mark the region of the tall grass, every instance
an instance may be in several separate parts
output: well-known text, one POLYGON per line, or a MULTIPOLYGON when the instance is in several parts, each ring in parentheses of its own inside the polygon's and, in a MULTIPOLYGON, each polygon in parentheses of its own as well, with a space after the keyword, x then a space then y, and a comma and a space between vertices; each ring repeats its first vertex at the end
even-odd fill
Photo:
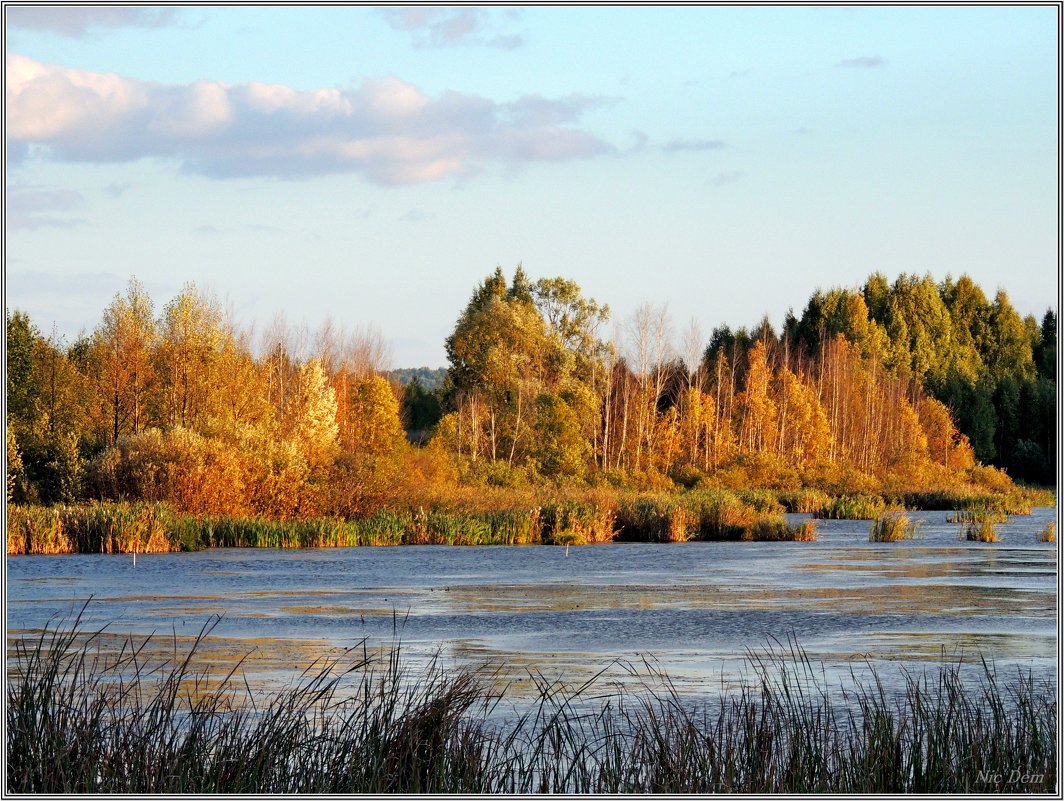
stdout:
POLYGON ((982 493, 963 490, 951 490, 905 493, 900 497, 906 507, 927 510, 955 510, 977 512, 994 512, 1006 515, 1029 515, 1034 505, 1054 505, 1055 497, 1052 491, 1017 487, 1006 493, 982 493))
POLYGON ((832 501, 832 497, 820 490, 809 488, 793 491, 782 491, 778 493, 778 500, 787 512, 796 513, 807 513, 824 517, 821 513, 832 501))
POLYGON ((828 519, 841 519, 850 520, 867 519, 874 520, 884 514, 887 509, 887 504, 881 496, 875 495, 858 495, 856 496, 838 496, 833 498, 820 509, 817 516, 828 519))
POLYGON ((682 493, 642 493, 622 496, 617 511, 618 538, 627 541, 672 542, 697 541, 796 541, 809 539, 810 527, 804 523, 796 526, 788 524, 782 515, 782 508, 771 493, 748 494, 715 489, 711 490, 693 490, 682 493))
POLYGON ((22 554, 167 552, 180 549, 178 542, 167 534, 173 523, 173 516, 165 505, 146 503, 109 503, 50 507, 9 505, 7 511, 7 554, 22 554))
POLYGON ((988 517, 976 517, 971 520, 962 526, 963 539, 970 541, 974 541, 988 543, 995 543, 1000 541, 993 520, 988 517))
POLYGON ((467 670, 445 670, 438 661, 415 673, 393 652, 381 665, 363 648, 349 665, 323 662, 310 666, 293 687, 264 697, 232 673, 216 681, 191 668, 193 652, 151 668, 145 643, 129 643, 116 658, 106 658, 76 626, 71 631, 47 630, 35 641, 17 643, 7 686, 6 791, 10 794, 363 793, 919 793, 1052 792, 1056 789, 1057 717, 1054 686, 1020 673, 1007 680, 984 662, 981 679, 964 679, 959 665, 945 665, 935 673, 903 674, 898 692, 889 693, 876 673, 836 690, 794 643, 747 655, 748 682, 699 703, 678 693, 666 675, 648 662, 629 666, 628 689, 603 689, 597 678, 576 687, 532 674, 538 694, 529 707, 504 707, 507 691, 467 670))
POLYGON ((1041 542, 1054 543, 1056 538, 1056 525, 1055 521, 1049 521, 1039 535, 1038 540, 1041 542))
POLYGON ((181 515, 163 504, 96 503, 62 507, 8 506, 7 553, 18 554, 163 552, 217 547, 314 548, 424 544, 446 545, 593 544, 613 541, 680 542, 691 540, 808 540, 808 527, 788 526, 772 493, 738 493, 721 490, 697 490, 681 493, 548 492, 539 494, 517 491, 423 502, 381 509, 360 518, 323 517, 281 520, 258 517, 181 515))
POLYGON ((992 523, 1006 523, 1008 519, 1008 515, 1001 511, 980 509, 981 510, 967 510, 959 511, 946 517, 946 522, 951 523, 958 523, 965 524, 988 521, 992 523))
POLYGON ((869 541, 878 543, 891 542, 914 539, 922 525, 923 521, 919 520, 912 521, 905 515, 898 513, 883 514, 873 521, 870 532, 869 541))

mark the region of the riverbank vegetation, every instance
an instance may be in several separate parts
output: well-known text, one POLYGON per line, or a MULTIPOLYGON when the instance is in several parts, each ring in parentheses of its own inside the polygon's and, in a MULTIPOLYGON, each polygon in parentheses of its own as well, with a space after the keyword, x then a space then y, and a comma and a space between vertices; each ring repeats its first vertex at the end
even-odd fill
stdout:
POLYGON ((508 707, 509 688, 492 681, 492 672, 446 669, 439 660, 418 671, 405 664, 397 647, 382 662, 360 648, 350 664, 322 662, 309 666, 295 686, 270 694, 254 691, 235 670, 221 677, 193 667, 194 649, 156 665, 147 642, 128 641, 118 652, 99 649, 97 635, 53 627, 35 640, 17 640, 7 680, 6 771, 8 794, 553 793, 1051 793, 1056 789, 1057 717, 1054 686, 1019 673, 1004 675, 984 663, 981 678, 963 674, 960 663, 901 677, 895 692, 877 673, 838 688, 794 645, 748 654, 749 682, 698 701, 678 693, 667 677, 646 663, 631 667, 622 689, 605 689, 595 679, 577 688, 534 673, 536 697, 508 707))
POLYGON ((41 506, 12 505, 7 508, 7 553, 22 554, 167 552, 215 547, 253 547, 290 548, 420 544, 474 545, 585 544, 614 541, 644 542, 731 541, 811 541, 817 537, 814 520, 790 524, 776 508, 764 510, 744 500, 739 493, 718 490, 646 493, 602 491, 537 493, 530 491, 492 489, 447 496, 447 500, 423 498, 417 505, 395 506, 355 518, 315 517, 276 520, 259 516, 188 515, 162 503, 114 503, 41 506))
POLYGON ((421 386, 432 371, 388 371, 386 342, 371 328, 348 332, 329 322, 314 334, 277 318, 258 338, 236 325, 217 300, 189 285, 158 313, 143 286, 134 280, 104 311, 98 328, 71 343, 43 335, 23 312, 7 314, 8 381, 7 494, 26 539, 8 543, 8 551, 63 550, 63 539, 91 549, 161 548, 156 524, 123 504, 167 505, 170 520, 207 520, 197 535, 164 528, 169 546, 224 542, 591 542, 611 539, 788 538, 784 510, 868 520, 898 509, 980 509, 1020 515, 1055 496, 1016 485, 1011 477, 1051 482, 1055 460, 1055 312, 1049 310, 1041 323, 1019 317, 1002 291, 990 302, 967 277, 942 282, 902 275, 892 285, 877 273, 860 289, 815 292, 799 319, 790 314, 778 333, 766 320, 752 330, 717 327, 706 340, 694 323, 677 339, 665 307, 643 305, 604 338, 609 311, 563 277, 532 281, 519 266, 510 281, 499 269, 476 288, 446 342, 449 365, 441 384, 421 386), (108 515, 135 528, 116 534, 108 515))

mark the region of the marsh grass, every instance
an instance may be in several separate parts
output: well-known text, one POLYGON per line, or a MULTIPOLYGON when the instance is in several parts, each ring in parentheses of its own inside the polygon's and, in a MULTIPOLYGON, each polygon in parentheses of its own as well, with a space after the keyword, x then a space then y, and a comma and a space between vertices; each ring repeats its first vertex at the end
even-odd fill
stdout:
POLYGON ((128 794, 245 793, 909 793, 1054 792, 1056 785, 1056 688, 1021 673, 1006 681, 984 662, 980 679, 962 678, 961 664, 942 666, 936 673, 904 674, 890 693, 875 672, 835 689, 794 642, 747 654, 747 682, 698 702, 678 692, 666 674, 649 661, 622 665, 628 675, 620 688, 602 686, 601 674, 576 687, 532 673, 536 694, 530 705, 505 707, 507 687, 496 689, 498 676, 444 668, 438 660, 412 671, 394 648, 381 663, 364 646, 352 650, 350 665, 326 660, 308 667, 294 685, 270 695, 257 694, 234 670, 215 682, 192 668, 194 650, 211 628, 207 626, 187 653, 155 666, 146 655, 148 642, 128 643, 117 656, 102 657, 94 634, 83 634, 78 618, 71 629, 49 628, 37 640, 17 642, 7 685, 7 792, 128 794))
POLYGON ((187 515, 159 503, 95 503, 53 507, 8 505, 7 554, 27 554, 160 552, 218 547, 312 548, 411 545, 509 545, 532 544, 582 545, 615 541, 640 542, 729 541, 809 541, 816 531, 807 524, 788 525, 783 511, 812 513, 823 519, 877 519, 906 507, 957 509, 950 521, 966 523, 978 516, 1002 523, 1008 514, 1029 514, 1032 500, 1043 496, 1024 487, 1008 495, 968 494, 950 492, 914 493, 898 496, 860 495, 831 497, 816 489, 790 491, 736 490, 700 487, 679 492, 638 492, 597 488, 479 488, 458 488, 446 494, 420 497, 355 518, 321 517, 282 520, 257 517, 187 515))
POLYGON ((887 510, 887 504, 881 496, 875 495, 858 495, 854 496, 838 496, 833 498, 819 510, 818 514, 820 518, 854 520, 865 519, 874 520, 882 516, 887 510))
POLYGON ((9 505, 7 509, 7 537, 6 550, 8 554, 116 553, 154 553, 178 550, 180 546, 167 532, 173 528, 173 516, 165 505, 149 503, 75 504, 48 507, 9 505))
POLYGON ((777 496, 779 503, 784 507, 785 511, 793 513, 808 513, 820 516, 822 511, 832 502, 832 498, 824 492, 816 489, 806 488, 801 490, 791 491, 780 491, 777 496))
POLYGON ((927 510, 955 510, 977 512, 995 512, 1006 515, 1030 515, 1033 507, 1038 505, 1049 506, 1055 505, 1055 494, 1050 490, 1022 487, 1016 487, 1007 492, 993 493, 984 493, 956 490, 906 493, 899 497, 901 501, 907 508, 927 510))
POLYGON ((923 524, 922 520, 910 520, 906 515, 896 512, 881 515, 873 521, 870 531, 869 541, 877 543, 895 542, 914 539, 923 524))
POLYGON ((982 510, 978 510, 958 511, 946 517, 946 522, 951 523, 958 523, 965 524, 988 521, 992 523, 1005 523, 1009 520, 1007 514, 998 510, 982 510))
POLYGON ((701 489, 680 493, 642 493, 622 496, 616 514, 618 539, 625 541, 656 542, 713 541, 808 541, 809 526, 802 524, 796 526, 788 524, 782 514, 783 507, 777 502, 774 494, 762 492, 754 494, 715 489, 701 489))
POLYGON ((995 543, 1000 541, 993 520, 988 517, 976 517, 961 526, 962 538, 967 541, 971 541, 987 543, 995 543))
POLYGON ((518 491, 426 500, 413 505, 384 508, 359 518, 319 517, 283 520, 236 516, 196 516, 177 513, 164 504, 99 503, 54 507, 8 506, 7 554, 23 554, 160 552, 225 547, 247 547, 281 549, 413 545, 520 545, 527 544, 584 545, 622 540, 644 542, 807 540, 808 526, 788 526, 773 493, 699 489, 681 493, 615 493, 591 490, 580 493, 557 491, 538 494, 518 491))
POLYGON ((1056 538, 1056 525, 1055 521, 1049 521, 1044 528, 1039 534, 1038 538, 1039 542, 1054 543, 1056 538))
POLYGON ((807 542, 816 541, 818 537, 817 524, 815 519, 809 519, 804 521, 796 527, 793 538, 794 541, 807 542))

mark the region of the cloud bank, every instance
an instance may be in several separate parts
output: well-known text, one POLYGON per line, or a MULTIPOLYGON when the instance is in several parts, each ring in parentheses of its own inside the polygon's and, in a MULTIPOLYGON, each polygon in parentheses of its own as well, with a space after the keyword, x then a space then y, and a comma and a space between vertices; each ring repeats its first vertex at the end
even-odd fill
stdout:
POLYGON ((85 206, 85 197, 78 191, 36 187, 9 187, 5 188, 6 204, 6 224, 9 229, 68 228, 83 224, 85 220, 70 214, 85 206))
POLYGON ((514 49, 525 44, 522 36, 490 32, 490 23, 485 9, 476 7, 453 8, 418 6, 414 7, 395 7, 382 9, 380 13, 394 30, 410 33, 414 48, 425 49, 475 45, 507 49, 514 49))
POLYGON ((367 80, 353 90, 326 89, 298 90, 282 85, 251 83, 234 85, 211 81, 182 85, 165 85, 41 63, 22 55, 7 55, 6 105, 9 161, 17 162, 32 145, 43 146, 48 157, 68 161, 119 162, 151 157, 177 159, 185 171, 220 178, 254 176, 293 178, 352 171, 379 185, 413 184, 469 174, 491 162, 513 167, 531 163, 585 159, 614 150, 609 144, 573 125, 587 109, 609 101, 587 95, 556 99, 528 95, 508 104, 451 90, 436 98, 395 77, 367 80))
POLYGON ((40 31, 76 38, 84 37, 96 29, 126 27, 157 28, 172 24, 175 18, 174 10, 167 8, 142 8, 126 6, 109 6, 68 5, 64 6, 12 6, 6 9, 6 23, 13 28, 40 31))

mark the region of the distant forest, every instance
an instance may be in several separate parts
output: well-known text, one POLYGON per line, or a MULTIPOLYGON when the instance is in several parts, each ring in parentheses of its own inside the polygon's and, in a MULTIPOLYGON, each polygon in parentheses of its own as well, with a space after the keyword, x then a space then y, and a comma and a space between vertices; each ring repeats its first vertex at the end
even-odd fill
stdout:
POLYGON ((443 385, 447 376, 447 368, 430 368, 425 366, 417 368, 401 368, 392 370, 387 373, 388 379, 401 386, 405 387, 416 379, 419 385, 424 389, 430 391, 439 390, 443 385))
POLYGON ((1000 489, 1015 479, 1052 485, 1056 466, 1056 313, 1050 308, 1041 319, 1020 316, 1000 289, 991 300, 967 275, 937 283, 929 276, 872 274, 862 287, 819 290, 777 330, 765 319, 751 328, 720 325, 705 336, 694 321, 678 333, 665 308, 646 303, 619 324, 615 340, 602 335, 611 312, 566 278, 531 279, 520 266, 509 279, 499 268, 474 289, 445 343, 449 367, 389 370, 381 337, 363 332, 348 336, 331 325, 302 340, 280 323, 256 341, 225 315, 217 301, 190 284, 160 311, 136 279, 105 308, 97 328, 72 342, 46 336, 23 311, 7 312, 7 492, 9 501, 51 503, 92 499, 159 500, 196 514, 254 514, 282 518, 321 514, 351 516, 378 509, 414 485, 606 485, 663 489, 702 486, 791 488, 816 487, 831 492, 879 492, 964 486, 1000 489))

